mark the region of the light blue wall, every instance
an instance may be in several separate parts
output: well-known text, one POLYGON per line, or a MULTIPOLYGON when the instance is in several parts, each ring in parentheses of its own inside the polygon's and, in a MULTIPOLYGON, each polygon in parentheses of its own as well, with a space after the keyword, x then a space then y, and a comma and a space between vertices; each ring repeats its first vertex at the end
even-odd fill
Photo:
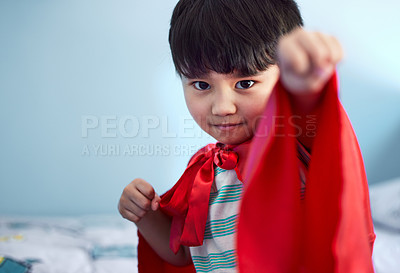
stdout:
MULTIPOLYGON (((169 53, 167 38, 169 19, 176 0, 149 1, 47 0, 28 1, 2 0, 0 6, 0 214, 71 215, 94 213, 115 213, 118 200, 124 186, 136 177, 146 178, 161 193, 168 189, 180 176, 191 154, 199 147, 211 141, 190 119, 184 104, 180 83, 174 72, 169 53)), ((399 175, 400 151, 399 137, 400 131, 400 81, 398 64, 400 43, 399 27, 400 23, 395 13, 400 7, 397 1, 381 1, 375 4, 362 1, 311 1, 298 1, 308 28, 328 31, 338 36, 346 49, 346 58, 339 68, 341 79, 341 96, 355 127, 365 159, 368 176, 372 183, 399 175)))
POLYGON ((372 1, 363 1, 359 0, 347 1, 342 0, 330 1, 303 0, 299 2, 306 25, 311 29, 326 31, 338 37, 345 50, 345 58, 338 68, 340 76, 341 97, 358 137, 364 157, 367 174, 370 183, 374 183, 395 177, 400 176, 400 63, 400 18, 398 14, 400 7, 400 2, 394 0, 372 1))

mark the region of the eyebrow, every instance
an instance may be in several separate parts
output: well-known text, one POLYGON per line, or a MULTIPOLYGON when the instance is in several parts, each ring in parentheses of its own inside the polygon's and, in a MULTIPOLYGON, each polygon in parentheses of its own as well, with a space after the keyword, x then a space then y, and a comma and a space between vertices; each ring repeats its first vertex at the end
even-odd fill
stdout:
MULTIPOLYGON (((255 73, 247 73, 235 72, 228 74, 230 75, 234 78, 240 78, 253 77, 258 76, 260 75, 262 71, 258 71, 255 73)), ((188 77, 183 75, 184 78, 186 78, 186 80, 199 79, 203 79, 207 78, 208 73, 204 73, 204 74, 197 75, 193 77, 188 77)))

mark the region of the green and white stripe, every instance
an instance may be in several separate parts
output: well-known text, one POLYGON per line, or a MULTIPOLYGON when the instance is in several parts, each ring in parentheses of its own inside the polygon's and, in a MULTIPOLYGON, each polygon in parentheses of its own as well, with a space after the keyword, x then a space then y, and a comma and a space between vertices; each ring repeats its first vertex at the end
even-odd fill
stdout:
POLYGON ((237 215, 233 215, 224 219, 214 220, 207 222, 205 230, 204 239, 210 239, 223 236, 229 235, 234 233, 235 231, 236 225, 237 215))
POLYGON ((190 248, 193 262, 197 272, 206 273, 210 272, 215 273, 236 273, 236 252, 235 247, 237 219, 239 210, 243 187, 242 183, 238 180, 235 170, 226 170, 216 167, 214 171, 214 184, 216 192, 210 194, 208 218, 206 224, 203 245, 190 248))
POLYGON ((228 185, 222 186, 220 190, 219 191, 215 193, 211 193, 210 196, 209 205, 212 205, 218 203, 225 203, 239 201, 241 198, 243 189, 243 185, 242 184, 238 184, 236 185, 228 185))
POLYGON ((211 253, 205 257, 201 256, 192 256, 192 259, 194 263, 196 268, 196 272, 211 272, 214 270, 222 269, 226 269, 235 270, 236 264, 236 254, 234 250, 230 250, 220 253, 211 253))

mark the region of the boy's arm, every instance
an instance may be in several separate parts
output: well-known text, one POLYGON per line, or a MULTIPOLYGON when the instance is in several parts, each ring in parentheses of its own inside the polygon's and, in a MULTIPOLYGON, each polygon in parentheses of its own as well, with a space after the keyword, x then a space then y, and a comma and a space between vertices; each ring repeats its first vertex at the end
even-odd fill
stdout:
POLYGON ((140 233, 158 255, 163 259, 169 263, 176 266, 181 266, 188 265, 191 261, 190 253, 188 247, 181 247, 176 254, 171 250, 169 246, 171 223, 170 218, 162 212, 159 208, 160 197, 155 192, 152 186, 142 179, 136 179, 129 183, 125 188, 121 196, 118 207, 120 214, 126 219, 135 223, 140 233))
POLYGON ((343 52, 340 44, 334 37, 317 32, 309 32, 299 28, 280 39, 278 46, 278 62, 280 69, 282 83, 289 92, 293 111, 296 118, 292 119, 294 123, 302 129, 297 139, 311 151, 313 140, 313 134, 305 134, 306 130, 307 120, 312 115, 312 120, 318 120, 318 108, 323 88, 335 71, 336 64, 343 58, 343 52))
POLYGON ((191 261, 190 251, 188 247, 182 245, 176 255, 170 248, 169 245, 170 237, 171 221, 169 217, 165 215, 160 209, 154 211, 150 211, 136 224, 141 234, 145 239, 152 247, 155 252, 163 259, 173 265, 178 266, 183 266, 188 265, 191 261))

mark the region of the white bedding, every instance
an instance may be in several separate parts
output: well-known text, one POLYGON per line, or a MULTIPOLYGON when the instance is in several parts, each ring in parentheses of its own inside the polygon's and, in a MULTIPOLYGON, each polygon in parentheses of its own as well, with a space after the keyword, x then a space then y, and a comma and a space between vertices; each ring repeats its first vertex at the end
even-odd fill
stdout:
POLYGON ((137 243, 136 229, 134 224, 130 223, 119 216, 106 216, 90 216, 74 218, 65 217, 61 218, 10 217, 0 217, 0 256, 11 258, 19 262, 28 262, 32 265, 31 272, 36 273, 114 273, 137 272, 137 257, 136 253, 137 243))
MULTIPOLYGON (((5 271, 1 266, 2 257, 11 258, 17 262, 28 262, 25 266, 31 265, 31 272, 36 273, 130 273, 137 272, 137 238, 135 225, 123 219, 118 215, 106 216, 97 216, 48 218, 28 217, 10 217, 0 216, 0 273, 7 272, 29 272, 27 271, 5 271)), ((376 273, 400 273, 400 179, 397 179, 376 185, 370 186, 372 212, 377 236, 373 256, 376 273)))

